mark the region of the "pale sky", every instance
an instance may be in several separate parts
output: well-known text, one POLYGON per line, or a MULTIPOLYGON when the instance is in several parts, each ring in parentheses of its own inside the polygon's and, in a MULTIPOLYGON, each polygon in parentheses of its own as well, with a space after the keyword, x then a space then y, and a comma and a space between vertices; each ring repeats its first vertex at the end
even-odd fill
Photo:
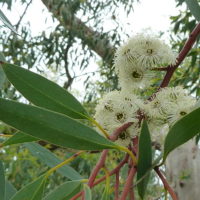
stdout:
MULTIPOLYGON (((178 13, 178 9, 176 8, 176 4, 175 0, 140 0, 140 3, 134 3, 133 8, 134 6, 134 11, 128 18, 122 10, 119 16, 117 16, 121 23, 128 22, 130 25, 126 27, 127 33, 130 35, 132 35, 147 29, 151 29, 155 34, 161 31, 165 33, 163 38, 167 40, 169 35, 170 29, 170 21, 169 17, 178 13)), ((45 7, 40 0, 33 0, 32 4, 29 8, 27 12, 26 16, 23 20, 22 23, 29 21, 33 36, 38 34, 38 33, 44 31, 42 30, 48 31, 50 26, 52 25, 52 20, 51 16, 48 11, 46 11, 45 7), (47 17, 47 22, 46 20, 47 17)), ((10 21, 14 24, 16 24, 18 20, 21 13, 23 12, 24 8, 20 7, 20 2, 11 12, 7 12, 6 9, 2 9, 10 21)), ((84 92, 83 81, 82 79, 76 79, 73 85, 73 90, 79 90, 81 93, 84 92)), ((91 63, 91 64, 84 73, 89 71, 95 71, 95 63, 91 63)), ((107 23, 109 27, 109 19, 107 23)), ((94 79, 98 77, 93 77, 94 79)))

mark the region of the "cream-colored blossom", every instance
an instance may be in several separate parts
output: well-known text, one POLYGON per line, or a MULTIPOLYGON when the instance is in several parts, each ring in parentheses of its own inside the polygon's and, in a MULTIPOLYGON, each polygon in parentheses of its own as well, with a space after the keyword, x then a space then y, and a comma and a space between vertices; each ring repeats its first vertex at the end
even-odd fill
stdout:
POLYGON ((123 45, 117 50, 115 58, 114 63, 116 70, 117 71, 119 71, 119 68, 124 68, 128 66, 133 66, 131 67, 135 68, 135 66, 140 66, 141 69, 146 69, 153 68, 159 66, 159 67, 163 65, 171 65, 176 63, 176 55, 170 48, 170 47, 161 40, 153 36, 143 34, 139 34, 133 37, 132 37, 123 45))
POLYGON ((152 71, 146 70, 142 70, 139 68, 133 68, 129 66, 127 66, 127 67, 123 69, 119 69, 118 74, 119 80, 119 84, 122 89, 127 89, 125 90, 133 91, 136 89, 143 89, 149 86, 150 86, 152 78, 156 77, 155 76, 155 75, 152 71))
POLYGON ((138 134, 138 129, 134 125, 138 124, 137 113, 138 110, 142 104, 141 100, 135 95, 130 93, 128 93, 125 91, 114 91, 107 94, 100 100, 98 105, 96 107, 95 120, 110 134, 111 134, 119 127, 125 123, 129 122, 133 122, 134 124, 121 134, 120 135, 117 141, 118 143, 123 144, 129 144, 131 140, 131 138, 138 134))

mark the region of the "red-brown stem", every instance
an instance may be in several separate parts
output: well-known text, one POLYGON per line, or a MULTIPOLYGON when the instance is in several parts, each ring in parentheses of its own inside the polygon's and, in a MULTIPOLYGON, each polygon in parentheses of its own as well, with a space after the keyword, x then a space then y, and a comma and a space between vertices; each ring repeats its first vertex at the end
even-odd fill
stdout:
MULTIPOLYGON (((110 172, 109 173, 110 176, 112 176, 112 175, 117 173, 125 163, 127 163, 129 157, 128 154, 127 154, 123 160, 119 163, 117 167, 110 172)), ((95 186, 106 179, 106 176, 102 176, 104 177, 98 179, 95 183, 92 184, 91 188, 95 186)), ((71 200, 75 200, 83 194, 83 191, 80 192, 75 195, 75 196, 70 199, 71 200)))
POLYGON ((120 133, 122 133, 124 131, 133 124, 133 122, 130 122, 126 123, 121 126, 114 131, 110 137, 110 140, 113 141, 117 140, 118 137, 120 133))
POLYGON ((82 191, 78 193, 69 200, 75 200, 80 197, 83 193, 83 191, 82 191))
MULTIPOLYGON (((135 200, 134 191, 135 190, 131 189, 129 193, 130 197, 130 200, 135 200)), ((132 183, 131 187, 132 189, 133 188, 133 184, 132 183)))
POLYGON ((138 151, 138 146, 139 140, 137 135, 134 139, 133 137, 132 143, 133 141, 133 152, 137 157, 138 151))
MULTIPOLYGON (((119 163, 117 167, 110 172, 109 173, 110 176, 112 176, 112 175, 117 173, 125 163, 127 163, 129 157, 127 154, 126 157, 119 163)), ((98 179, 92 186, 93 187, 106 179, 106 176, 102 176, 104 177, 98 179)))
POLYGON ((85 191, 83 191, 82 195, 81 200, 86 200, 85 197, 85 191))
POLYGON ((124 187, 124 189, 120 198, 120 200, 125 200, 127 196, 130 191, 132 184, 133 179, 136 172, 136 170, 134 166, 133 165, 130 171, 124 187))
POLYGON ((101 153, 101 157, 97 163, 91 174, 89 178, 88 185, 90 188, 94 182, 95 179, 98 173, 103 166, 104 166, 107 154, 108 154, 108 150, 103 150, 102 155, 101 153))
POLYGON ((115 186, 115 200, 118 200, 119 196, 119 169, 116 173, 116 177, 115 181, 116 179, 115 186))
POLYGON ((171 66, 166 67, 168 68, 167 72, 160 86, 160 88, 164 88, 164 87, 168 86, 168 85, 173 74, 176 69, 182 62, 184 60, 188 53, 191 49, 197 38, 200 33, 200 22, 194 29, 190 35, 188 39, 180 52, 177 58, 177 62, 176 64, 172 66, 171 66))
POLYGON ((154 68, 150 70, 154 71, 167 71, 169 67, 162 67, 158 68, 154 68))
POLYGON ((178 198, 176 194, 173 190, 168 183, 165 178, 160 171, 158 167, 155 167, 154 169, 160 178, 163 184, 165 189, 168 191, 171 196, 173 200, 178 200, 178 198))

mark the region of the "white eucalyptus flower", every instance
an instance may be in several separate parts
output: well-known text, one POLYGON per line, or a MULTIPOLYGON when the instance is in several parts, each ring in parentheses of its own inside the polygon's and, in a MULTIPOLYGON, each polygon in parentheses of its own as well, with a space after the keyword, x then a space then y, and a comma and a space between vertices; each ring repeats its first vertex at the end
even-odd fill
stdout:
POLYGON ((168 45, 167 45, 161 40, 153 36, 143 34, 139 34, 134 37, 130 38, 126 43, 117 50, 115 59, 114 63, 117 72, 120 68, 124 68, 128 66, 133 66, 131 67, 135 68, 135 65, 140 67, 142 69, 147 69, 157 67, 159 67, 163 65, 172 65, 176 63, 176 57, 177 55, 172 51, 168 45))
POLYGON ((131 138, 138 134, 138 129, 134 127, 138 125, 137 112, 138 110, 142 104, 141 100, 135 95, 127 92, 128 91, 114 91, 107 94, 100 100, 98 105, 96 107, 95 120, 110 134, 111 134, 118 128, 125 123, 129 122, 133 122, 134 124, 121 134, 120 135, 117 141, 119 143, 129 144, 131 140, 131 138))
POLYGON ((143 89, 149 86, 150 86, 152 78, 155 77, 155 73, 151 71, 147 70, 141 70, 141 69, 137 67, 133 68, 129 66, 127 66, 127 67, 123 69, 119 69, 118 73, 119 83, 120 87, 124 90, 134 91, 136 89, 143 89))

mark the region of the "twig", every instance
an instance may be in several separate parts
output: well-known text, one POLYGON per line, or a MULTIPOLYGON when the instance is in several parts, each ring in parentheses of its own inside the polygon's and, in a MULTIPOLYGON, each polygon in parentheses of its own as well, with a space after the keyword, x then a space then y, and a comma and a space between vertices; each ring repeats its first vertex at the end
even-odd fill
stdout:
POLYGON ((27 5, 23 13, 20 17, 19 21, 18 22, 15 26, 16 26, 16 29, 17 31, 22 20, 26 13, 29 6, 32 2, 32 0, 30 0, 30 1, 27 5))
MULTIPOLYGON (((110 176, 112 176, 112 175, 117 173, 122 167, 125 163, 127 163, 129 157, 128 154, 127 154, 125 158, 119 163, 117 167, 110 172, 109 173, 110 176)), ((106 179, 106 176, 103 177, 98 179, 92 186, 93 187, 106 179)))
POLYGON ((166 74, 161 84, 159 89, 168 86, 169 83, 174 72, 177 68, 182 62, 184 60, 188 53, 191 49, 197 38, 200 33, 200 22, 194 29, 190 35, 188 39, 180 52, 177 58, 177 61, 175 65, 169 66, 167 67, 168 69, 166 74))
POLYGON ((104 165, 106 159, 107 153, 108 155, 108 150, 103 150, 103 153, 102 151, 101 157, 93 170, 89 178, 88 185, 90 187, 91 187, 97 175, 100 170, 104 165))
POLYGON ((121 132, 122 133, 124 131, 133 124, 133 122, 129 122, 124 124, 123 125, 116 129, 110 137, 110 140, 113 141, 117 140, 117 139, 121 132))
POLYGON ((130 191, 132 184, 133 179, 136 172, 136 169, 133 165, 130 171, 124 187, 124 189, 121 196, 120 200, 125 200, 127 196, 130 191))
POLYGON ((170 186, 160 171, 158 167, 155 167, 154 169, 160 178, 163 184, 165 189, 168 191, 171 196, 173 200, 178 200, 178 198, 176 194, 170 186))
POLYGON ((118 200, 119 196, 119 169, 116 173, 116 177, 115 181, 116 179, 115 184, 115 200, 118 200))

